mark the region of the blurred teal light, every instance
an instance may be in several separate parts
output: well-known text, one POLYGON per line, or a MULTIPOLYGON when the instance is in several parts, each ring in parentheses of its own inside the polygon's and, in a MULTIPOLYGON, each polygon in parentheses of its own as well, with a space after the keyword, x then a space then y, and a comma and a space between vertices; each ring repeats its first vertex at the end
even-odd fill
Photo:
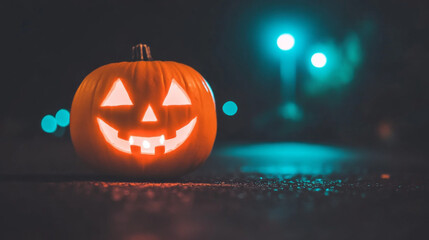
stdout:
POLYGON ((226 115, 231 116, 235 115, 237 113, 238 109, 238 108, 235 102, 231 101, 226 101, 228 102, 225 102, 222 108, 223 111, 226 115))
POLYGON ((64 109, 59 109, 61 110, 58 110, 55 116, 56 121, 59 126, 63 127, 67 127, 69 125, 70 119, 70 114, 68 110, 64 109))
POLYGON ((290 34, 283 34, 279 36, 277 40, 277 44, 280 49, 286 51, 292 49, 295 43, 295 41, 294 37, 290 34))
POLYGON ((291 120, 298 121, 302 119, 302 113, 299 107, 296 103, 292 102, 288 102, 288 103, 281 107, 280 112, 285 119, 289 119, 291 120))
POLYGON ((43 117, 41 123, 42 130, 48 133, 54 133, 57 128, 57 123, 55 117, 51 115, 47 115, 43 117))
POLYGON ((312 55, 311 60, 312 65, 317 68, 322 68, 326 65, 327 61, 327 60, 326 56, 322 53, 319 52, 312 55))

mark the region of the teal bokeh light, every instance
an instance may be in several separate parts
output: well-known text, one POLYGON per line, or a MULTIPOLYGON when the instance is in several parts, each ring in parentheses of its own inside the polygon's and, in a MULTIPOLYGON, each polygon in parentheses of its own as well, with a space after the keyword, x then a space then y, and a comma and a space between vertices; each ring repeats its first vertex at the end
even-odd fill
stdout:
POLYGON ((58 110, 55 116, 56 121, 59 126, 63 127, 67 127, 69 125, 70 119, 70 114, 68 110, 64 109, 59 109, 61 110, 58 110))
POLYGON ((295 44, 295 38, 290 34, 286 33, 281 35, 277 38, 277 45, 281 50, 286 51, 291 50, 295 44))
POLYGON ((319 52, 314 54, 313 54, 311 58, 311 62, 314 67, 318 68, 322 68, 326 65, 327 61, 325 54, 319 52))
MULTIPOLYGON (((254 33, 257 38, 258 57, 260 57, 264 64, 272 66, 272 64, 278 64, 278 61, 282 59, 287 55, 290 57, 295 57, 302 56, 301 54, 305 53, 308 45, 308 32, 312 32, 312 27, 307 17, 295 11, 285 12, 281 12, 273 13, 273 12, 262 14, 263 16, 258 22, 254 29, 254 33), (294 39, 292 48, 289 50, 282 50, 278 43, 284 41, 279 37, 289 33, 294 39)), ((285 42, 291 41, 284 37, 285 42)))
POLYGON ((238 110, 238 107, 235 102, 231 101, 228 101, 223 105, 222 109, 225 114, 229 116, 232 116, 236 114, 238 110))
POLYGON ((297 104, 293 102, 289 102, 280 108, 280 112, 285 119, 289 119, 291 120, 298 121, 302 119, 303 115, 301 110, 297 104))
POLYGON ((318 81, 321 83, 326 84, 329 82, 333 83, 333 76, 340 70, 341 56, 341 51, 340 46, 336 43, 332 41, 320 43, 314 45, 309 48, 306 56, 309 73, 310 73, 314 80, 318 81))
POLYGON ((44 132, 51 133, 55 132, 57 128, 57 123, 55 117, 51 115, 47 115, 43 117, 41 123, 41 127, 44 132))
POLYGON ((357 34, 352 32, 347 36, 343 42, 328 40, 316 44, 309 47, 306 58, 308 67, 309 79, 303 83, 303 90, 309 95, 317 96, 331 90, 341 90, 353 80, 358 69, 363 59, 363 50, 360 38, 357 34), (322 53, 326 58, 326 64, 323 65, 324 60, 322 55, 317 56, 315 53, 322 53))

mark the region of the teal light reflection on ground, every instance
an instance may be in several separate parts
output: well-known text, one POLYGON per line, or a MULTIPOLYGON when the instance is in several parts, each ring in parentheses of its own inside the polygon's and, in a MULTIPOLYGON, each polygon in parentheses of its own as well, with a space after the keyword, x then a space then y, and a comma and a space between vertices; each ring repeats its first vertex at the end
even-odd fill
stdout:
POLYGON ((341 170, 341 163, 353 161, 358 157, 357 152, 337 147, 313 144, 301 143, 294 143, 280 142, 278 143, 246 144, 229 146, 218 150, 216 154, 226 158, 237 161, 241 172, 248 173, 256 173, 272 175, 280 174, 291 175, 299 174, 324 175, 335 173, 341 170))

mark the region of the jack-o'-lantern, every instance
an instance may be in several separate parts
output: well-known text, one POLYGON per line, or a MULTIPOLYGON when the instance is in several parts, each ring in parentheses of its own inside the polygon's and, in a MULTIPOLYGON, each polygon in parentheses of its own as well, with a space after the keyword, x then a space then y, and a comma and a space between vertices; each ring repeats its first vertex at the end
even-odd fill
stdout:
POLYGON ((137 177, 150 177, 155 178, 180 176, 194 169, 204 162, 210 154, 215 140, 217 124, 214 97, 210 87, 203 77, 194 69, 186 65, 170 61, 153 61, 148 46, 140 44, 133 48, 133 57, 135 61, 108 64, 93 71, 83 80, 74 97, 71 110, 71 119, 70 128, 72 141, 78 155, 92 166, 110 174, 137 177))

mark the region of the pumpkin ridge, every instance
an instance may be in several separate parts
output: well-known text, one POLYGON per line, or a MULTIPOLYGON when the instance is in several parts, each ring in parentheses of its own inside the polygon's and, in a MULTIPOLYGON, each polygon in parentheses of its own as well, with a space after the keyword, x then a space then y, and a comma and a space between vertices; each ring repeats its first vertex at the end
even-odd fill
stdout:
MULTIPOLYGON (((159 61, 155 61, 156 63, 157 69, 159 73, 160 71, 161 78, 160 76, 161 80, 162 81, 158 81, 163 85, 161 86, 164 91, 164 92, 168 92, 168 90, 165 83, 166 80, 164 76, 163 68, 162 66, 163 62, 159 61)), ((170 125, 170 119, 169 112, 167 111, 165 111, 165 113, 164 117, 166 120, 162 122, 164 123, 162 127, 165 129, 170 125)))
MULTIPOLYGON (((178 65, 181 66, 175 62, 172 62, 171 66, 173 66, 173 69, 174 67, 182 79, 181 78, 182 85, 184 82, 185 86, 181 86, 184 87, 185 91, 188 92, 189 90, 189 88, 188 81, 183 80, 186 79, 183 74, 182 69, 178 67, 178 65)), ((191 116, 191 112, 190 114, 191 109, 188 108, 187 110, 187 114, 186 114, 188 117, 191 116)), ((190 103, 194 104, 196 103, 192 102, 190 103)))

